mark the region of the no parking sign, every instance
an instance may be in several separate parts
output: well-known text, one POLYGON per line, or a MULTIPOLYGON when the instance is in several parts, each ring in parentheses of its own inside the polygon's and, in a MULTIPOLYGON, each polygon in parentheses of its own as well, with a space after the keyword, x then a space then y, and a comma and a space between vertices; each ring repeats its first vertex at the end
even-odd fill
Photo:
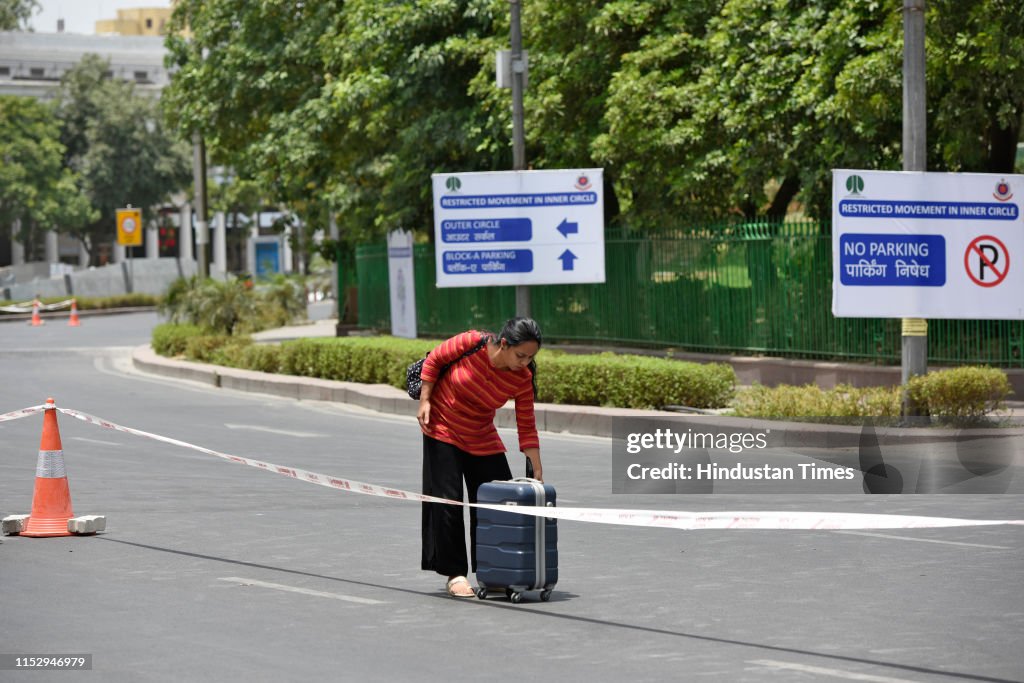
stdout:
POLYGON ((1024 175, 928 173, 833 170, 833 314, 839 317, 982 319, 1024 319, 1024 271, 1018 263, 1024 255, 1024 223, 1017 197, 1024 196, 1024 175))

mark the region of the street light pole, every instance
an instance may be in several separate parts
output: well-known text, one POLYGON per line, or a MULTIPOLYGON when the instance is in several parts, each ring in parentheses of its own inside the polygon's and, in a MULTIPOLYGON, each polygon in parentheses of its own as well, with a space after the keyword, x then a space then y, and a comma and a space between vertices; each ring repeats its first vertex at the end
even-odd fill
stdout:
MULTIPOLYGON (((522 38, 520 14, 521 0, 509 0, 511 13, 510 47, 513 133, 513 170, 521 171, 526 169, 523 97, 525 66, 522 53, 522 38)), ((516 316, 529 317, 531 312, 531 300, 529 287, 525 285, 518 285, 515 290, 516 306, 516 316)))
POLYGON ((196 214, 196 244, 199 277, 204 280, 209 276, 207 246, 209 239, 209 229, 207 221, 207 198, 205 144, 201 134, 197 129, 193 134, 193 164, 196 214))
MULTIPOLYGON (((925 41, 925 10, 926 0, 904 0, 903 10, 904 43, 903 66, 903 134, 902 139, 903 171, 926 172, 926 116, 925 41)), ((902 321, 901 350, 901 380, 905 384, 912 376, 927 374, 927 320, 905 317, 902 321)), ((905 416, 919 416, 921 411, 904 392, 902 411, 905 416)))

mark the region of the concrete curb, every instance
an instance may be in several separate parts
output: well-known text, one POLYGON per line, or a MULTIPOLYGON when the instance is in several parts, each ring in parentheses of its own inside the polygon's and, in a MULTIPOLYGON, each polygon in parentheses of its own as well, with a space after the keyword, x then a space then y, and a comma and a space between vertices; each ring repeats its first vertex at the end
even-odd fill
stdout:
MULTIPOLYGON (((901 429, 880 427, 869 431, 860 426, 788 422, 710 415, 687 415, 664 411, 537 403, 535 410, 537 430, 612 438, 614 418, 693 421, 693 426, 727 432, 771 431, 774 446, 833 449, 840 448, 859 448, 867 430, 880 443, 902 445, 951 441, 962 435, 961 430, 934 428, 901 429)), ((132 355, 133 365, 141 371, 171 378, 194 381, 217 387, 303 400, 329 401, 353 405, 383 413, 415 417, 418 405, 402 391, 389 385, 356 383, 260 372, 167 358, 157 355, 148 344, 134 348, 132 355)), ((514 408, 511 402, 496 413, 496 425, 505 428, 516 428, 514 408)), ((1000 429, 972 430, 972 436, 1016 436, 1024 431, 1000 429)))

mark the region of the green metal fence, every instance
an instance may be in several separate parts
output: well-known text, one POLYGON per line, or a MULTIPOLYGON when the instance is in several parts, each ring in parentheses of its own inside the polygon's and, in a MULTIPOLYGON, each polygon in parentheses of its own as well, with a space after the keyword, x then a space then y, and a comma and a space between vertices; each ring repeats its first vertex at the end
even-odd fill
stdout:
MULTIPOLYGON (((831 315, 832 278, 831 241, 827 223, 806 222, 778 224, 751 224, 663 231, 642 235, 610 230, 606 236, 606 284, 531 287, 532 311, 550 340, 677 348, 694 352, 759 354, 801 358, 872 361, 878 363, 900 363, 900 320, 836 318, 831 315)), ((494 329, 515 311, 514 287, 435 288, 434 245, 422 244, 414 248, 418 329, 422 335, 445 336, 470 328, 494 329)), ((929 325, 929 360, 936 364, 984 363, 1004 367, 1024 367, 1024 321, 930 320, 929 325)), ((357 248, 356 260, 359 288, 359 325, 384 330, 390 329, 386 246, 364 245, 357 248)))

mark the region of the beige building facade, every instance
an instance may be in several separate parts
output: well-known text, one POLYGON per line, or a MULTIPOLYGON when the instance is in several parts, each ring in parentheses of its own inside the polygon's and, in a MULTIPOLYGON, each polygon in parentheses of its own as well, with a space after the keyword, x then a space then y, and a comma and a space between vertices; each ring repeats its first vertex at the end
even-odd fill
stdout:
POLYGON ((95 25, 95 32, 99 35, 146 36, 165 36, 173 10, 169 8, 132 8, 117 10, 117 18, 97 21, 95 25))

